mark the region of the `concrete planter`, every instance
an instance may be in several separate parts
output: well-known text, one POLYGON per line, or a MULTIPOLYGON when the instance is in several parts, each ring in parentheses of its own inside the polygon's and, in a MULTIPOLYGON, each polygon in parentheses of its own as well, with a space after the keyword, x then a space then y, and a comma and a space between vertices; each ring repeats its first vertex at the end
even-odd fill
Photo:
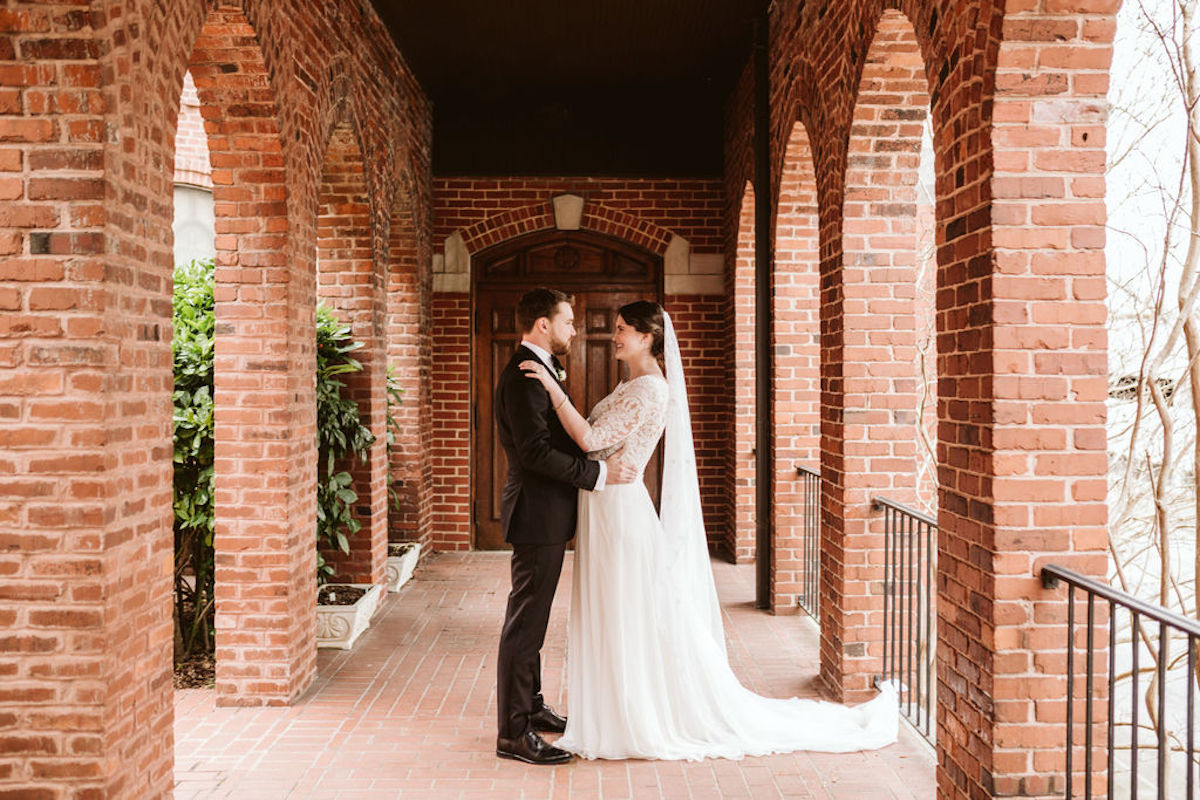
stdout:
POLYGON ((420 554, 420 544, 415 542, 394 544, 389 546, 389 555, 386 561, 386 582, 390 591, 396 591, 411 578, 420 554))
POLYGON ((324 648, 350 649, 359 636, 366 630, 378 606, 383 593, 383 585, 359 584, 346 584, 355 588, 365 589, 366 593, 353 605, 317 605, 317 647, 324 648))

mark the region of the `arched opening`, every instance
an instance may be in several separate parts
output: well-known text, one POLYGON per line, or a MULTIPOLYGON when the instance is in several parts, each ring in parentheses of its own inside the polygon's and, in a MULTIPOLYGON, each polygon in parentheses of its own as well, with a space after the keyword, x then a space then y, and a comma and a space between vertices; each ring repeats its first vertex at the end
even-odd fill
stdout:
POLYGON ((794 613, 800 607, 816 618, 819 567, 818 481, 811 473, 820 471, 820 430, 819 231, 816 176, 810 142, 803 122, 796 120, 789 135, 780 182, 776 221, 773 274, 775 371, 774 382, 775 516, 776 528, 771 567, 771 610, 778 614, 794 613))
POLYGON ((185 688, 211 680, 215 654, 215 554, 213 544, 215 514, 213 486, 215 405, 213 349, 215 335, 214 300, 215 223, 210 159, 199 97, 190 71, 184 75, 174 142, 173 229, 174 237, 173 335, 172 348, 174 375, 173 521, 174 657, 176 671, 185 677, 175 683, 185 688))
POLYGON ((927 115, 922 125, 916 188, 916 237, 915 256, 917 272, 915 280, 915 322, 917 359, 916 372, 920 379, 917 408, 916 473, 916 507, 935 517, 938 507, 937 442, 938 405, 937 400, 938 357, 937 344, 937 288, 938 272, 936 230, 936 170, 931 116, 927 115))
POLYGON ((733 344, 731 385, 735 394, 730 475, 733 482, 733 496, 734 510, 725 541, 716 543, 718 549, 735 561, 753 560, 755 553, 756 519, 756 493, 755 430, 756 408, 754 376, 756 370, 754 334, 755 324, 755 188, 748 180, 743 188, 738 219, 738 230, 733 265, 733 344))
POLYGON ((823 440, 822 465, 831 469, 835 491, 840 494, 841 513, 824 517, 822 576, 822 676, 846 699, 869 693, 873 677, 888 669, 885 649, 904 648, 921 665, 922 692, 930 692, 933 657, 932 620, 936 619, 936 588, 930 579, 937 543, 927 538, 911 572, 895 572, 896 552, 909 559, 907 529, 888 529, 887 515, 872 508, 881 499, 918 512, 921 498, 932 499, 936 491, 918 486, 918 462, 934 411, 931 361, 921 362, 933 339, 918 332, 919 320, 932 321, 932 269, 923 270, 919 242, 931 240, 918 229, 933 222, 927 201, 922 213, 919 183, 922 138, 929 112, 929 90, 913 26, 902 13, 890 9, 881 15, 864 63, 849 135, 842 212, 842 255, 837 292, 823 298, 822 314, 836 320, 840 343, 822 350, 841 364, 840 392, 828 392, 823 402, 834 406, 841 423, 838 436, 823 440), (924 624, 919 634, 906 617, 897 623, 896 606, 918 610, 924 624))
POLYGON ((387 536, 386 341, 384 337, 386 293, 384 274, 376 265, 373 248, 370 201, 362 153, 355 127, 343 116, 330 135, 318 187, 317 250, 317 301, 331 310, 341 324, 349 327, 351 340, 363 346, 352 353, 363 369, 337 377, 345 386, 342 396, 357 403, 360 419, 374 437, 363 458, 346 458, 335 464, 318 463, 317 483, 328 482, 332 476, 346 471, 352 478, 351 489, 357 496, 348 509, 360 528, 346 537, 347 552, 337 545, 322 540, 318 549, 331 571, 330 578, 344 583, 377 585, 383 582, 386 559, 387 536))
POLYGON ((218 705, 283 704, 305 690, 315 671, 315 613, 311 599, 315 588, 311 492, 300 489, 302 475, 311 473, 315 460, 310 388, 291 385, 288 376, 307 350, 297 341, 304 316, 298 316, 295 268, 289 258, 285 171, 275 98, 256 32, 240 10, 223 7, 209 11, 187 66, 194 82, 207 145, 212 188, 215 255, 215 404, 214 459, 216 618, 216 684, 218 705))

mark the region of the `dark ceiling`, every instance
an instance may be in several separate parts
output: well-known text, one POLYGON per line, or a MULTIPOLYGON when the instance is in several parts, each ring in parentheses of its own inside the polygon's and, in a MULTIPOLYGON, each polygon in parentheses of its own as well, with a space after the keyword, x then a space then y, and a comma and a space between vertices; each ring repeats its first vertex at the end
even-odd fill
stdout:
POLYGON ((722 168, 723 111, 726 99, 751 52, 754 19, 765 0, 372 0, 434 105, 434 172, 438 175, 544 175, 717 176, 722 168))

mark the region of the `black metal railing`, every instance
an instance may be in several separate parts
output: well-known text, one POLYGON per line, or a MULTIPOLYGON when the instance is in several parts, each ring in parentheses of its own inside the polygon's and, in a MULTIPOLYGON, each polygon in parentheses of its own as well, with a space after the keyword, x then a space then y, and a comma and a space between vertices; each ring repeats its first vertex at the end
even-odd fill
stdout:
POLYGON ((875 497, 872 504, 873 510, 885 513, 883 667, 880 682, 895 681, 900 692, 901 710, 920 734, 932 743, 935 739, 935 656, 937 604, 936 597, 937 521, 932 517, 886 498, 875 497))
POLYGON ((818 610, 820 553, 820 473, 814 470, 803 466, 797 466, 797 474, 803 484, 802 552, 803 570, 798 605, 815 621, 819 622, 818 610))
POLYGON ((1196 660, 1200 635, 1200 623, 1058 565, 1047 565, 1040 571, 1043 585, 1052 589, 1062 582, 1068 584, 1066 688, 1066 798, 1075 797, 1076 671, 1076 590, 1083 592, 1086 608, 1083 743, 1083 797, 1092 798, 1097 750, 1103 754, 1107 797, 1138 798, 1142 782, 1153 783, 1157 798, 1195 798, 1197 767, 1195 760, 1195 728, 1196 660), (1097 627, 1107 627, 1107 642, 1101 660, 1102 687, 1106 692, 1104 719, 1096 720, 1097 627), (1153 782, 1144 773, 1139 779, 1139 762, 1153 763, 1153 782), (1153 743, 1139 742, 1139 731, 1151 729, 1153 743), (1139 684, 1143 673, 1153 674, 1145 691, 1139 684), (1128 762, 1117 765, 1117 752, 1128 752, 1128 762), (1173 662, 1170 648, 1174 639, 1181 645, 1173 662), (1148 724, 1142 723, 1140 709, 1144 703, 1148 724), (1117 728, 1128 728, 1128 735, 1117 736, 1117 728), (1127 641, 1119 641, 1118 632, 1128 633, 1127 641), (1140 662, 1144 656, 1152 664, 1144 668, 1140 662), (1186 687, 1178 686, 1180 677, 1186 681, 1186 687), (1128 643, 1128 653, 1118 647, 1128 643))

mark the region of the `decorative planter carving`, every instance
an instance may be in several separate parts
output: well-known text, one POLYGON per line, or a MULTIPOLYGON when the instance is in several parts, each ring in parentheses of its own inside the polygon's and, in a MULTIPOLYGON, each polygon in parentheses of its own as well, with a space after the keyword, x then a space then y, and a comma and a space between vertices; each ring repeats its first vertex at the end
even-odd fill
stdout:
POLYGON ((386 561, 386 581, 389 591, 396 591, 410 579, 412 575, 420 555, 420 544, 416 542, 389 544, 389 555, 386 561))
POLYGON ((350 649, 359 636, 367 629, 371 619, 378 607, 383 591, 383 585, 359 584, 346 584, 367 591, 354 605, 317 605, 317 647, 324 648, 350 649))

